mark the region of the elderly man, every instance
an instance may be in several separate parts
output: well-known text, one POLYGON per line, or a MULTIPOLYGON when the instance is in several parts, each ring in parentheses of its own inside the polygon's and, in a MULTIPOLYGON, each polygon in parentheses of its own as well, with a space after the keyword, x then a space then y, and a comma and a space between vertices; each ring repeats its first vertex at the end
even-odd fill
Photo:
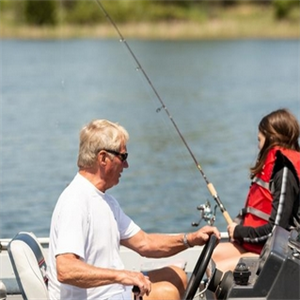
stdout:
POLYGON ((51 224, 48 269, 50 299, 73 300, 109 299, 124 300, 132 299, 132 286, 138 286, 140 290, 138 296, 142 296, 146 299, 168 299, 173 300, 180 299, 184 293, 187 281, 185 272, 180 268, 172 266, 157 270, 151 271, 146 274, 140 272, 125 270, 119 254, 119 246, 123 245, 146 257, 158 258, 171 256, 192 246, 205 244, 211 234, 215 234, 220 239, 220 232, 214 227, 206 226, 193 233, 173 235, 157 234, 147 234, 124 213, 116 199, 107 193, 107 190, 118 184, 123 170, 128 167, 126 146, 129 136, 126 130, 121 126, 106 120, 96 120, 83 127, 80 134, 80 140, 78 160, 78 172, 72 181, 60 196, 53 213, 51 224))

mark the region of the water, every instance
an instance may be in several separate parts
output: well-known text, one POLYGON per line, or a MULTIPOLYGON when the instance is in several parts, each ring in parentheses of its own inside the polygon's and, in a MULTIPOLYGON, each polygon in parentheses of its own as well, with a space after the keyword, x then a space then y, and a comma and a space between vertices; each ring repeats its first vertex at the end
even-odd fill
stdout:
MULTIPOLYGON (((197 206, 208 200, 215 205, 198 170, 164 110, 155 112, 161 105, 151 90, 122 43, 116 40, 61 40, 53 41, 0 40, 1 69, 0 188, 0 237, 11 237, 21 230, 32 231, 39 236, 47 236, 53 208, 61 191, 72 179, 77 170, 76 166, 79 129, 94 118, 106 118, 120 123, 130 132, 128 148, 130 168, 124 171, 119 185, 109 191, 119 200, 124 210, 145 230, 152 232, 180 232, 192 230, 190 222, 198 220, 197 206)), ((129 44, 140 61, 208 178, 214 185, 229 214, 233 217, 243 205, 249 184, 248 169, 254 163, 257 153, 257 124, 264 115, 275 109, 287 106, 300 120, 300 105, 299 78, 300 63, 299 41, 278 41, 250 40, 228 41, 139 41, 131 40, 129 44)), ((218 210, 216 224, 220 230, 226 230, 226 222, 218 210)))

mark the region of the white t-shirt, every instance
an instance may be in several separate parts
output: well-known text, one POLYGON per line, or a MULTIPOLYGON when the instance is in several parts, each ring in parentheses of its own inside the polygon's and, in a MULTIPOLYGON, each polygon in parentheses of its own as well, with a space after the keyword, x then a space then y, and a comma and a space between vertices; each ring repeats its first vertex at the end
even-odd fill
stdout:
POLYGON ((119 284, 106 285, 94 288, 84 289, 66 284, 62 284, 58 282, 56 274, 56 262, 55 258, 58 254, 71 253, 78 255, 80 259, 88 264, 98 267, 116 269, 125 269, 119 254, 120 246, 120 240, 129 238, 136 234, 140 229, 123 211, 116 199, 109 195, 101 192, 85 178, 78 173, 68 187, 64 190, 59 199, 54 210, 51 222, 49 252, 47 271, 49 280, 49 295, 51 300, 79 300, 106 299, 110 297, 124 292, 124 286, 119 284))

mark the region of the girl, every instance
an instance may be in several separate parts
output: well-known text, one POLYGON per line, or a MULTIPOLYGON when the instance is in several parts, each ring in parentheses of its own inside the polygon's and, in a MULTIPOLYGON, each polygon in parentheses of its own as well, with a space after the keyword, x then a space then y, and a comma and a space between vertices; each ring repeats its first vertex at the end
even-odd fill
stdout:
POLYGON ((216 248, 213 254, 213 259, 216 263, 218 269, 224 272, 229 270, 233 270, 241 257, 246 256, 258 256, 268 238, 272 233, 273 227, 277 225, 289 230, 300 225, 300 149, 298 140, 300 135, 300 127, 298 122, 294 115, 286 109, 279 109, 263 117, 258 127, 258 142, 259 152, 256 163, 251 169, 251 184, 245 205, 233 223, 228 225, 227 229, 230 237, 230 242, 224 243, 220 243, 216 248))

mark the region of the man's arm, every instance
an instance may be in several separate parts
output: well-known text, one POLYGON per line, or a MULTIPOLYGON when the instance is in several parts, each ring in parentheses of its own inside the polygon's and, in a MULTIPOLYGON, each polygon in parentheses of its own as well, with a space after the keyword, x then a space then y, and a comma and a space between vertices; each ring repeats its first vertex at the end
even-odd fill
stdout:
POLYGON ((221 236, 220 233, 216 227, 209 226, 205 226, 195 232, 189 233, 186 236, 187 239, 185 244, 184 239, 184 234, 177 234, 173 235, 165 234, 148 234, 141 230, 131 238, 127 239, 121 241, 121 244, 135 251, 141 255, 146 257, 153 258, 169 257, 187 249, 187 245, 194 246, 198 245, 202 246, 207 242, 211 234, 215 234, 220 241, 221 236))
POLYGON ((149 294, 151 290, 151 284, 148 278, 141 274, 143 273, 124 270, 118 270, 102 268, 97 267, 87 264, 81 260, 78 256, 70 253, 62 254, 56 257, 57 271, 57 277, 59 282, 76 286, 82 288, 87 288, 96 287, 109 284, 117 283, 125 285, 136 285, 140 287, 142 293, 149 294))

